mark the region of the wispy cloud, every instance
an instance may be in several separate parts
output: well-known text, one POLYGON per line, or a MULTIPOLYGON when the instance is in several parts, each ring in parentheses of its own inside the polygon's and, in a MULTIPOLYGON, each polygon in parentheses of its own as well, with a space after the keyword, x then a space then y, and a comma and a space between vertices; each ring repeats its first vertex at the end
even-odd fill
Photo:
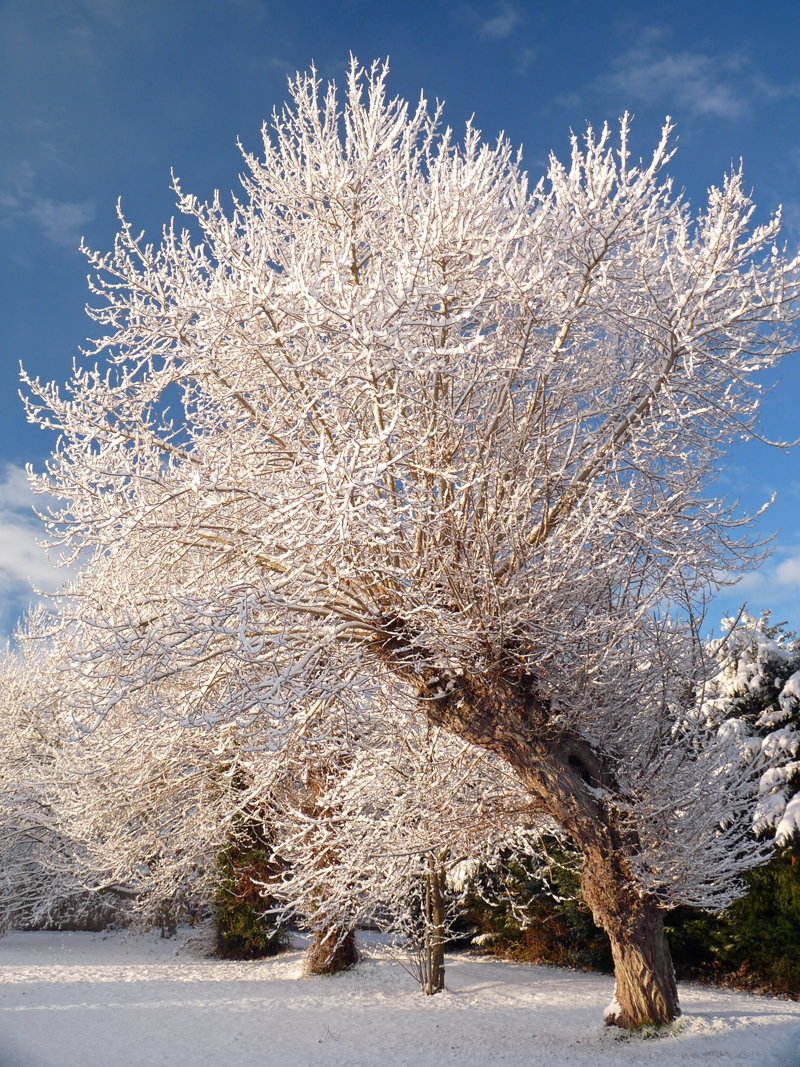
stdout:
POLYGON ((17 169, 17 173, 8 177, 0 189, 0 224, 7 225, 21 221, 35 224, 46 239, 62 247, 77 248, 81 237, 85 235, 85 228, 95 217, 95 206, 89 201, 82 203, 45 198, 37 195, 35 175, 31 166, 24 161, 17 169))
POLYGON ((717 602, 724 605, 727 612, 738 609, 743 602, 747 602, 748 610, 755 615, 764 610, 770 610, 773 618, 788 621, 790 626, 800 627, 800 545, 777 546, 775 555, 768 560, 757 570, 744 575, 735 585, 724 590, 717 598, 717 602))
POLYGON ((46 593, 55 593, 72 575, 70 568, 56 568, 50 562, 46 552, 37 542, 44 534, 42 524, 34 512, 34 505, 40 510, 47 506, 48 500, 35 496, 31 490, 24 470, 17 466, 5 463, 0 469, 0 628, 8 632, 28 605, 38 599, 34 587, 46 593))
POLYGON ((553 98, 553 102, 558 106, 567 109, 575 109, 580 105, 581 97, 578 92, 574 91, 564 94, 558 94, 553 98))
POLYGON ((736 55, 717 57, 685 51, 659 54, 657 48, 649 43, 642 42, 619 56, 612 64, 612 72, 604 81, 606 87, 617 91, 632 103, 652 106, 657 104, 696 115, 728 119, 736 119, 749 109, 749 100, 738 77, 743 65, 743 59, 736 55))
POLYGON ((784 235, 790 239, 794 243, 800 242, 800 203, 796 202, 784 203, 782 213, 783 229, 784 235))
POLYGON ((666 33, 657 27, 648 27, 629 48, 612 60, 610 72, 595 84, 596 89, 620 95, 628 106, 658 106, 662 110, 694 117, 735 120, 750 112, 757 102, 800 95, 800 83, 776 86, 755 69, 745 54, 738 52, 712 54, 684 49, 675 51, 666 47, 666 33))
POLYGON ((267 55, 250 61, 249 66, 249 70, 254 71, 273 70, 282 73, 293 76, 299 68, 299 64, 295 61, 276 55, 267 55))
POLYGON ((507 38, 522 21, 521 17, 512 5, 508 3, 497 4, 496 14, 489 18, 480 21, 478 30, 481 35, 497 39, 507 38))
POLYGON ((783 588, 788 587, 793 590, 800 591, 800 554, 785 559, 775 567, 775 576, 783 588))
POLYGON ((27 212, 38 224, 45 237, 58 245, 70 247, 77 246, 84 232, 84 227, 93 220, 95 213, 91 203, 60 202, 49 199, 35 199, 27 212))
POLYGON ((244 17, 250 20, 257 21, 263 20, 267 13, 266 5, 260 0, 227 0, 227 2, 239 12, 244 17))
POLYGON ((527 74, 538 54, 538 49, 526 47, 521 50, 515 65, 515 69, 518 74, 527 74))

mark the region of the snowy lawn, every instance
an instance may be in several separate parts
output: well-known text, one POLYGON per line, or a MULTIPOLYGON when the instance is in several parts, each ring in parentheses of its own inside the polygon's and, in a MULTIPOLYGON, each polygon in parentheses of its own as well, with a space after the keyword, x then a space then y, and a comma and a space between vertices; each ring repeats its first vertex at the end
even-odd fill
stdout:
POLYGON ((299 949, 273 960, 243 963, 202 958, 189 930, 172 940, 116 933, 14 933, 0 940, 0 1067, 308 1067, 392 1067, 524 1065, 530 1067, 715 1064, 725 1067, 800 1067, 800 1004, 684 984, 679 990, 685 1015, 666 1037, 646 1039, 603 1027, 600 1017, 613 992, 613 978, 457 955, 447 957, 447 993, 423 998, 402 968, 387 956, 376 938, 364 938, 365 959, 354 971, 331 978, 301 978, 302 953, 299 949))

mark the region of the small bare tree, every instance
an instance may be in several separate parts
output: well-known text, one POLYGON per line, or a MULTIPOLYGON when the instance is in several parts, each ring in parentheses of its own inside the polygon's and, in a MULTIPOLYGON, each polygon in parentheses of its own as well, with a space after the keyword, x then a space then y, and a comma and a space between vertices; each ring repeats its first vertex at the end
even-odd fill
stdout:
POLYGON ((459 899, 448 886, 450 871, 464 862, 485 860, 499 849, 525 837, 529 847, 535 847, 538 820, 529 797, 512 771, 499 760, 431 726, 421 714, 408 714, 392 700, 385 699, 349 716, 347 744, 334 718, 313 751, 297 752, 297 736, 281 751, 277 763, 295 766, 291 779, 312 777, 316 803, 308 806, 297 787, 275 776, 273 810, 284 815, 279 827, 280 853, 287 865, 282 884, 276 890, 292 913, 307 916, 312 929, 319 924, 333 932, 332 917, 349 915, 349 929, 358 923, 375 924, 398 939, 400 956, 414 961, 410 968, 425 993, 432 994, 444 988, 444 952, 459 899), (314 768, 322 761, 327 769, 323 782, 314 768))

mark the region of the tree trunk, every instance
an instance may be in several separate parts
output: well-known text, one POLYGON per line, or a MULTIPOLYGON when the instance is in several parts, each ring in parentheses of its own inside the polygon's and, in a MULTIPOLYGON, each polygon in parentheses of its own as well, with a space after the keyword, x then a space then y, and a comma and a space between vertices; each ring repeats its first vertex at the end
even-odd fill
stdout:
POLYGON ((610 938, 614 962, 616 984, 614 1001, 604 1011, 606 1024, 631 1029, 647 1024, 664 1025, 680 1015, 677 990, 671 958, 663 924, 663 910, 640 898, 613 859, 585 853, 581 885, 584 898, 591 909, 596 922, 604 928, 610 938))
POLYGON ((614 761, 569 728, 553 725, 550 703, 540 697, 535 677, 500 671, 494 676, 450 675, 433 668, 418 666, 425 657, 396 620, 388 620, 378 650, 417 689, 420 709, 430 722, 477 746, 498 754, 514 768, 542 811, 547 813, 572 839, 584 855, 582 892, 596 920, 610 936, 615 965, 616 997, 605 1016, 607 1023, 630 1029, 644 1024, 664 1025, 680 1015, 674 972, 658 903, 640 894, 626 858, 635 855, 639 846, 636 832, 620 823, 619 811, 626 808, 628 799, 620 794, 613 769, 614 761))
POLYGON ((430 995, 443 991, 445 974, 444 946, 445 905, 444 894, 446 889, 444 872, 439 868, 431 856, 430 861, 430 872, 428 876, 429 920, 429 928, 428 933, 430 950, 429 955, 426 993, 430 995))
POLYGON ((327 930, 316 930, 307 953, 305 967, 307 973, 317 975, 332 975, 353 966, 359 959, 354 930, 343 931, 340 929, 332 928, 327 930))
MULTIPOLYGON (((346 916, 341 914, 337 917, 320 918, 306 956, 305 969, 308 974, 319 975, 333 975, 353 966, 359 959, 354 930, 346 924, 346 916)), ((328 788, 331 778, 343 772, 343 766, 333 762, 329 764, 316 764, 307 768, 304 785, 307 792, 300 809, 323 830, 316 830, 319 843, 313 867, 320 872, 319 900, 323 901, 325 897, 325 873, 328 868, 338 865, 339 859, 338 853, 326 844, 325 823, 336 816, 337 812, 321 802, 328 788)))

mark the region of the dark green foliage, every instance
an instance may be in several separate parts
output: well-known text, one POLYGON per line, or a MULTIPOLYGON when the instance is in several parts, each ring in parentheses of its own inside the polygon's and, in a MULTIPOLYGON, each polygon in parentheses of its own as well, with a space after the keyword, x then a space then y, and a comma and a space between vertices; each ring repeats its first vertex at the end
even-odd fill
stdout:
POLYGON ((287 947, 290 940, 286 930, 268 914, 272 902, 264 895, 264 887, 276 876, 276 864, 271 858, 268 845, 255 830, 247 833, 243 843, 231 844, 217 859, 221 875, 220 885, 215 896, 215 912, 217 939, 217 954, 226 958, 253 959, 277 955, 287 947))
MULTIPOLYGON (((750 891, 719 915, 692 908, 679 907, 665 917, 666 930, 678 979, 708 981, 745 989, 800 996, 800 842, 780 851, 770 863, 744 876, 750 891)), ((580 859, 554 845, 548 848, 552 863, 544 873, 529 860, 508 856, 499 870, 480 870, 474 880, 463 918, 479 928, 483 950, 517 961, 543 963, 607 972, 613 969, 610 945, 606 934, 594 924, 591 914, 578 899, 580 859)))
POLYGON ((780 851, 770 863, 746 874, 749 892, 720 915, 712 915, 695 909, 677 908, 667 919, 667 930, 677 974, 681 978, 720 982, 742 988, 800 996, 800 842, 780 851))
POLYGON ((580 856, 568 851, 559 842, 548 842, 549 867, 545 870, 528 858, 506 855, 500 867, 478 872, 467 899, 463 919, 478 926, 482 936, 480 942, 485 950, 517 961, 544 963, 608 972, 614 969, 608 936, 596 926, 589 911, 579 899, 580 856))

